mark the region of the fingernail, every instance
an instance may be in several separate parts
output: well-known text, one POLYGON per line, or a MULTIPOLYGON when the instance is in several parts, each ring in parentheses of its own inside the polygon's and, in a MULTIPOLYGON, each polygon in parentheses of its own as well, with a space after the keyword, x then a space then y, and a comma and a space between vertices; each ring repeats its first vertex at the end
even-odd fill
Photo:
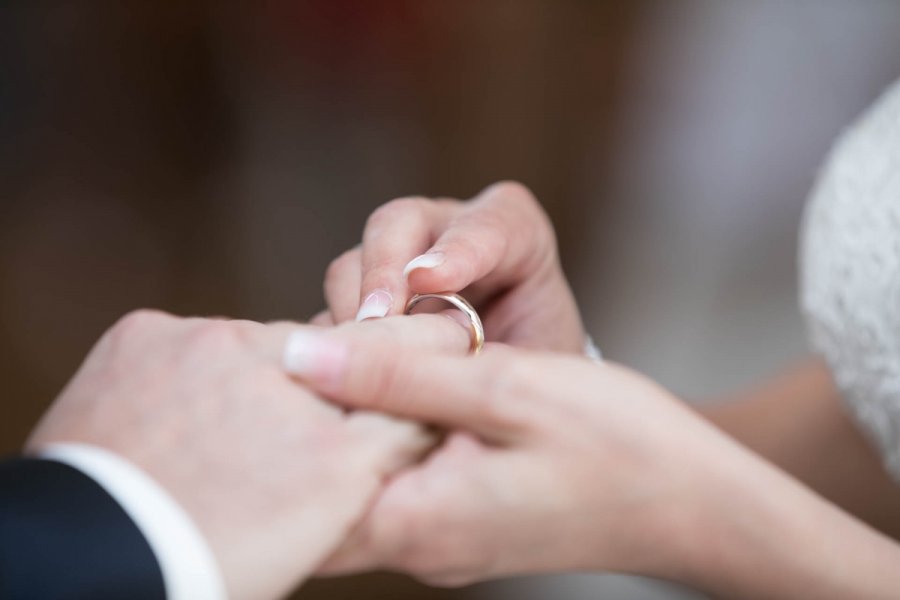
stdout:
POLYGON ((381 289, 377 289, 369 294, 365 299, 358 312, 355 320, 358 322, 371 318, 380 318, 386 316, 391 307, 393 299, 391 294, 387 290, 381 289))
POLYGON ((445 256, 443 252, 436 251, 420 255, 409 262, 405 267, 403 271, 404 277, 408 276, 413 270, 421 268, 434 268, 442 264, 445 260, 445 256))
POLYGON ((346 346, 338 341, 328 337, 321 332, 307 329, 302 329, 291 333, 286 341, 283 354, 283 367, 288 373, 308 379, 323 380, 331 380, 338 376, 343 365, 347 354, 346 346))

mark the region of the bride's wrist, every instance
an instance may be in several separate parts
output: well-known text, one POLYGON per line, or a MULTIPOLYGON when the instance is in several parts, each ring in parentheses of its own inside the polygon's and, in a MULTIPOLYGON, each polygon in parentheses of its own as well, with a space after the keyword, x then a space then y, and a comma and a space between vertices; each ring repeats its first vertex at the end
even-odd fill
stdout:
POLYGON ((751 555, 760 551, 762 545, 767 544, 781 517, 771 504, 773 498, 780 495, 781 481, 772 481, 772 473, 754 463, 756 458, 741 456, 739 460, 715 461, 720 465, 728 465, 727 470, 712 468, 697 485, 697 496, 691 504, 682 509, 683 536, 671 578, 710 593, 727 592, 729 596, 734 596, 743 574, 743 564, 752 563, 751 555))
POLYGON ((869 597, 871 581, 876 580, 895 565, 900 553, 895 544, 839 509, 772 465, 741 447, 735 445, 732 450, 710 458, 709 469, 696 484, 698 493, 694 501, 676 510, 677 536, 667 561, 654 575, 683 583, 719 597, 740 598, 776 597, 787 598, 822 598, 869 597), (862 552, 853 554, 854 546, 862 552))
POLYGON ((807 489, 717 431, 710 430, 708 439, 698 445, 691 445, 679 459, 678 473, 669 485, 669 491, 656 507, 637 517, 633 533, 640 541, 641 552, 634 556, 625 570, 636 574, 674 581, 707 591, 734 597, 736 588, 748 574, 745 569, 760 557, 779 549, 771 547, 779 529, 784 530, 798 504, 806 500, 807 489))
MULTIPOLYGON (((613 555, 593 549, 594 564, 589 565, 589 569, 612 570, 644 576, 665 579, 705 589, 715 581, 708 581, 709 567, 719 559, 717 547, 729 537, 735 518, 739 525, 749 509, 739 506, 744 502, 750 505, 757 485, 767 486, 759 480, 765 476, 765 468, 751 476, 756 484, 743 474, 754 471, 756 457, 707 424, 698 422, 699 427, 684 436, 677 448, 669 451, 659 450, 642 471, 641 478, 654 483, 637 487, 630 506, 623 514, 614 528, 604 534, 607 553, 611 548, 613 555)), ((691 429, 689 422, 682 422, 686 429, 691 429)))

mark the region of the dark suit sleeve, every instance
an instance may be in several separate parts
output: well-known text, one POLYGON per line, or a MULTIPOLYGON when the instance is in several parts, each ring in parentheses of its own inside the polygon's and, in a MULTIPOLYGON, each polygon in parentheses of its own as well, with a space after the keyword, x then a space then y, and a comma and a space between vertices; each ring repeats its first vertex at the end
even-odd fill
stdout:
POLYGON ((152 550, 131 518, 99 484, 73 467, 55 461, 34 459, 13 459, 0 462, 0 600, 37 599, 67 600, 72 599, 165 599, 165 592, 161 570, 152 550))

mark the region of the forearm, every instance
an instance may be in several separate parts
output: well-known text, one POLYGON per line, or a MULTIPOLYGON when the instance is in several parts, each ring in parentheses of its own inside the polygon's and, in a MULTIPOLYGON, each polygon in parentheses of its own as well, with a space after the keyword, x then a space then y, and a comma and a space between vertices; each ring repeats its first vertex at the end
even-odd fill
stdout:
POLYGON ((687 520, 695 536, 682 554, 684 571, 677 578, 720 597, 737 598, 817 598, 822 600, 852 598, 896 598, 900 584, 900 545, 849 515, 777 469, 747 453, 740 461, 720 461, 720 465, 729 465, 719 475, 705 474, 703 501, 695 505, 687 520))
POLYGON ((801 481, 836 504, 893 537, 900 537, 900 489, 885 472, 876 453, 847 412, 825 364, 812 358, 776 378, 726 401, 698 409, 709 421, 748 448, 801 481))

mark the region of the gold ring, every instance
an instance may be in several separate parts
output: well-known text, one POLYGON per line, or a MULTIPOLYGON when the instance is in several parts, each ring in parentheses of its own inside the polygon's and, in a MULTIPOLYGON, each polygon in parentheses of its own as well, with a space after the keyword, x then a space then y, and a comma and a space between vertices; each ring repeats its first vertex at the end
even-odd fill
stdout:
POLYGON ((445 293, 417 294, 412 297, 407 304, 405 310, 405 314, 410 314, 413 308, 419 303, 425 300, 432 299, 442 300, 452 305, 464 313, 469 320, 472 337, 470 348, 470 353, 475 356, 481 351, 484 345, 485 339, 484 331, 482 322, 477 312, 472 305, 461 296, 457 294, 449 292, 445 293))

